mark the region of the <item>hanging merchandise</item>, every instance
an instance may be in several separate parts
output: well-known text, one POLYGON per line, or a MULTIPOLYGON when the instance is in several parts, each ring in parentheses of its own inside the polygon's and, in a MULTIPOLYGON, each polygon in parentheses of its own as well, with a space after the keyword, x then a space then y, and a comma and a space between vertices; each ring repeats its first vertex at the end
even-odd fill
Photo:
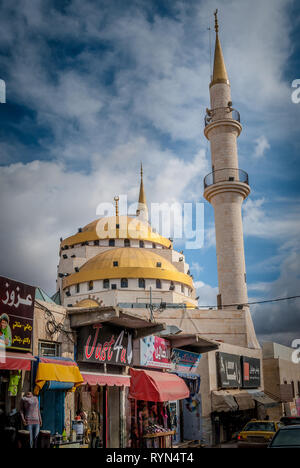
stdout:
POLYGON ((8 392, 9 396, 14 397, 16 397, 18 393, 18 388, 21 377, 21 371, 16 371, 16 373, 12 373, 11 372, 9 381, 8 392))

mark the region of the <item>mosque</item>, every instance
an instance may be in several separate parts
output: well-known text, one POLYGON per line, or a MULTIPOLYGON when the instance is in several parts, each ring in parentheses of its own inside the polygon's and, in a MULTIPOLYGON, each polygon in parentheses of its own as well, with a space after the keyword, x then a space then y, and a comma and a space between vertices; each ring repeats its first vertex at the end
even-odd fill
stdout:
POLYGON ((233 107, 230 83, 226 68, 220 41, 218 19, 215 13, 215 29, 216 35, 213 72, 209 86, 210 96, 210 108, 206 109, 204 133, 210 144, 211 154, 211 173, 204 178, 204 197, 214 208, 219 293, 214 308, 204 309, 198 306, 195 287, 191 271, 183 253, 175 250, 171 239, 161 236, 150 225, 144 185, 142 167, 138 204, 135 216, 119 215, 119 199, 115 196, 115 215, 95 220, 70 237, 61 240, 57 280, 57 291, 53 299, 64 308, 71 319, 71 327, 79 323, 83 327, 98 323, 100 314, 112 313, 117 321, 121 314, 129 318, 134 314, 144 320, 149 320, 149 309, 153 312, 151 318, 156 324, 165 325, 177 333, 177 347, 181 338, 185 341, 186 349, 192 351, 191 345, 201 342, 215 345, 212 351, 204 351, 197 371, 201 377, 202 432, 206 435, 209 444, 226 439, 228 428, 239 428, 242 420, 246 421, 258 415, 258 404, 256 398, 263 398, 262 352, 255 333, 248 301, 242 218, 242 204, 251 192, 247 173, 239 168, 238 159, 237 139, 242 131, 239 112, 233 107), (248 392, 246 388, 255 388, 256 396, 248 392), (232 374, 229 369, 241 369, 232 374))
POLYGON ((62 303, 65 307, 80 306, 115 306, 119 304, 146 303, 150 297, 153 302, 172 304, 176 303, 195 308, 197 304, 195 289, 191 275, 183 253, 174 250, 172 240, 166 238, 153 231, 148 221, 148 210, 143 182, 143 171, 141 166, 141 177, 140 190, 136 217, 119 215, 118 197, 115 198, 116 206, 116 214, 112 217, 105 217, 94 221, 81 229, 74 235, 62 241, 60 248, 60 261, 58 269, 58 288, 62 303))

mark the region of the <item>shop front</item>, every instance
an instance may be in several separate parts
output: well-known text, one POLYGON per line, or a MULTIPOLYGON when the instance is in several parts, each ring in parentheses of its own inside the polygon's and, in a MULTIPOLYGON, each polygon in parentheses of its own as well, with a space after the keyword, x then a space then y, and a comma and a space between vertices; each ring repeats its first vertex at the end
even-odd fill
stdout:
POLYGON ((0 276, 0 437, 6 447, 13 447, 18 446, 19 435, 22 428, 21 421, 19 414, 19 409, 22 393, 30 389, 31 379, 31 369, 34 358, 32 355, 32 341, 35 288, 0 276))
POLYGON ((179 400, 188 398, 190 394, 189 390, 183 379, 174 374, 167 372, 162 372, 145 369, 130 369, 130 373, 131 377, 129 399, 131 400, 131 444, 133 448, 171 448, 173 444, 173 438, 176 432, 175 421, 170 406, 170 402, 176 402, 179 400))
POLYGON ((51 433, 51 443, 58 446, 58 441, 66 443, 75 442, 71 437, 67 441, 65 432, 66 418, 69 417, 65 410, 65 405, 66 399, 70 393, 75 391, 77 387, 83 383, 83 379, 80 373, 78 366, 74 360, 67 358, 51 357, 53 358, 37 357, 34 366, 34 380, 35 384, 34 393, 39 399, 42 422, 42 434, 46 432, 51 433))
POLYGON ((77 390, 75 397, 75 409, 77 416, 83 423, 83 436, 84 442, 93 448, 126 448, 128 444, 128 422, 130 418, 128 405, 126 405, 130 383, 130 375, 126 371, 132 360, 132 331, 109 324, 97 325, 78 328, 77 355, 77 360, 83 379, 83 383, 77 390))
POLYGON ((211 403, 212 411, 211 416, 215 445, 232 440, 232 437, 243 428, 248 421, 252 419, 258 419, 260 415, 258 398, 263 399, 263 393, 257 391, 261 384, 261 363, 260 359, 219 352, 216 353, 218 390, 212 391, 211 398, 211 403))

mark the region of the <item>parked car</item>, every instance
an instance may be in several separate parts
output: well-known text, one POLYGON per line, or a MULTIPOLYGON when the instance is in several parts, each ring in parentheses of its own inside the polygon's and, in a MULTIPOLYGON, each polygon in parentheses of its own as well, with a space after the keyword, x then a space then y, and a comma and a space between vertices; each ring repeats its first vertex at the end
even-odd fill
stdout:
POLYGON ((300 425, 287 425, 289 426, 284 426, 280 428, 270 443, 268 448, 300 448, 300 425))
POLYGON ((271 439, 272 439, 281 425, 279 422, 262 420, 252 420, 247 423, 240 433, 238 437, 238 448, 267 448, 271 439))
POLYGON ((288 417, 285 416, 280 419, 280 421, 284 426, 295 425, 300 425, 300 416, 296 416, 288 417))

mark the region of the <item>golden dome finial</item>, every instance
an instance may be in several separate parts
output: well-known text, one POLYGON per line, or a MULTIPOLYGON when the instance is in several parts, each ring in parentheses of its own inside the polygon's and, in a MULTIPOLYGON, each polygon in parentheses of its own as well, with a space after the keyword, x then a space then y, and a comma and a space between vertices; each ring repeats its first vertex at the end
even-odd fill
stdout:
POLYGON ((218 23, 218 19, 217 15, 218 13, 218 9, 216 9, 215 13, 214 11, 215 21, 215 32, 218 33, 219 27, 218 23))
POLYGON ((140 176, 141 178, 140 185, 139 198, 138 202, 138 206, 137 213, 136 211, 137 216, 141 216, 144 217, 148 222, 148 211, 146 198, 144 189, 143 178, 143 167, 141 162, 140 176))
POLYGON ((117 218, 119 215, 119 196, 115 196, 114 199, 115 203, 116 215, 117 218))
POLYGON ((219 13, 217 9, 214 14, 215 16, 215 24, 216 38, 214 58, 214 62, 213 75, 212 80, 210 84, 210 88, 213 84, 223 83, 229 84, 229 81, 224 60, 221 45, 219 38, 218 32, 219 30, 219 26, 217 14, 219 13))

